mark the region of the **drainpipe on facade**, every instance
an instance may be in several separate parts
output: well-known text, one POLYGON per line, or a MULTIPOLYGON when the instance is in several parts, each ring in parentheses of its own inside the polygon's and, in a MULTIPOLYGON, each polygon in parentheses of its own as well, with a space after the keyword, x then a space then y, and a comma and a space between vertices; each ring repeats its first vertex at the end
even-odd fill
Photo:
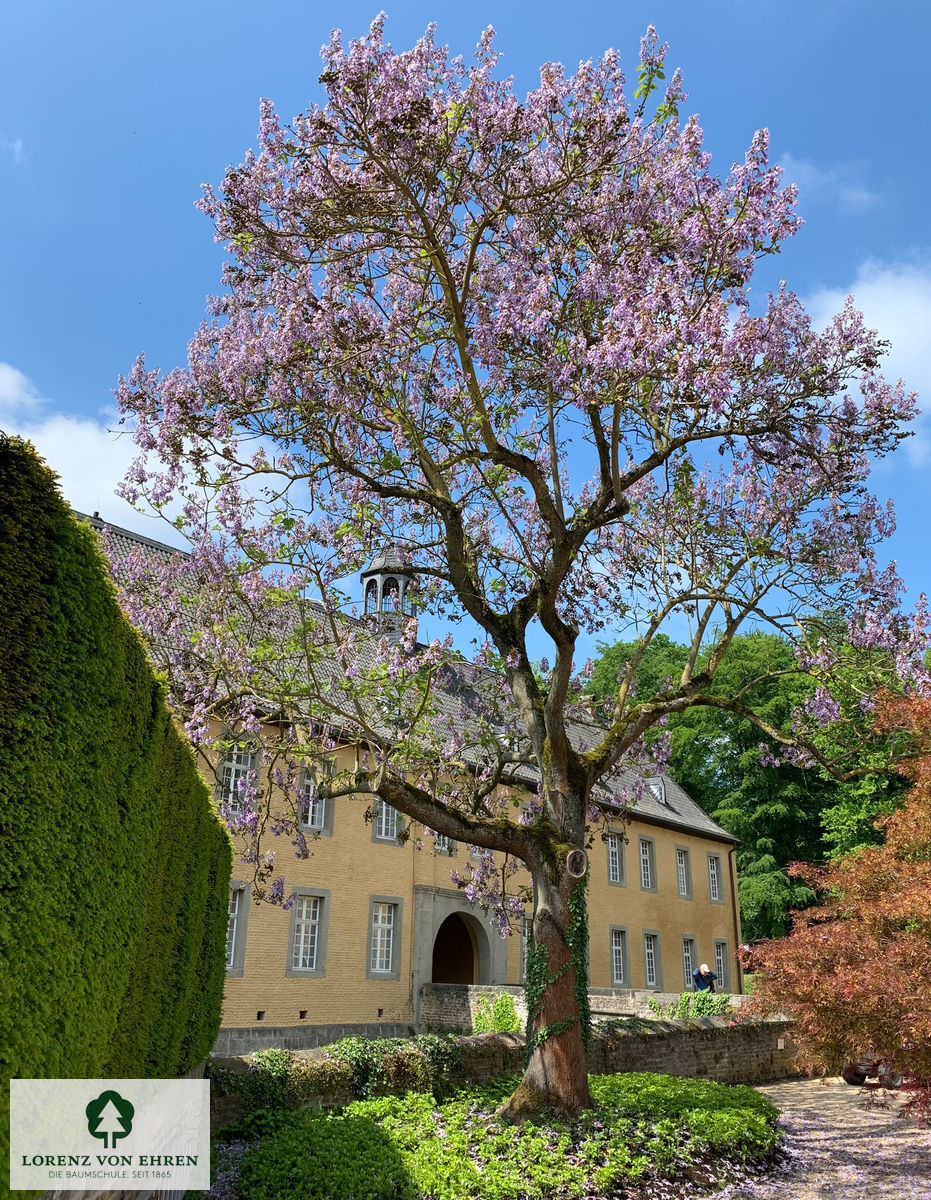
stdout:
POLYGON ((731 885, 732 909, 734 933, 734 961, 738 986, 738 994, 744 994, 743 979, 743 974, 739 956, 739 948, 741 944, 741 933, 738 904, 738 897, 736 884, 735 847, 732 846, 728 855, 730 880, 731 885))

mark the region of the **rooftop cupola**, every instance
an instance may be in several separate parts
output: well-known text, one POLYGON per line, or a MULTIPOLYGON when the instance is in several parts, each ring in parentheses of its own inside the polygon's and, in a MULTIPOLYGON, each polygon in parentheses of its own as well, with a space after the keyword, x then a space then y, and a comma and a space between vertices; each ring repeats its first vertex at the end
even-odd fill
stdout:
POLYGON ((408 616, 416 616, 416 606, 408 596, 408 591, 413 581, 413 573, 394 549, 384 549, 361 574, 363 593, 363 611, 365 615, 382 614, 401 614, 408 616))

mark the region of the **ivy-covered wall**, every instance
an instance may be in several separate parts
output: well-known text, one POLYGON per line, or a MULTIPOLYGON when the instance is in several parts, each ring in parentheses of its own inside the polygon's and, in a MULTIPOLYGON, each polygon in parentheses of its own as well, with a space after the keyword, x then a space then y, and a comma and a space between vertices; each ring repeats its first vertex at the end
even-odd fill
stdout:
MULTIPOLYGON (((231 846, 189 749, 175 727, 138 638, 119 609, 92 530, 76 521, 58 493, 54 477, 25 442, 0 436, 0 1071, 8 1077, 169 1077, 181 1075, 206 1056, 218 1032, 225 970, 225 938, 231 846)), ((8 1120, 0 1111, 0 1138, 6 1139, 8 1120)), ((8 1088, 2 1083, 0 1109, 8 1103, 8 1088)))

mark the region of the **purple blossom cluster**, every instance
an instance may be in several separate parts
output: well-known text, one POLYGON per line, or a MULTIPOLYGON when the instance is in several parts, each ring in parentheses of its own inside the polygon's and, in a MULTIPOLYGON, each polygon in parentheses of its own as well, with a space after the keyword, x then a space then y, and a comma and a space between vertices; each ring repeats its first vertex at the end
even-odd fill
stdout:
POLYGON ((483 33, 471 64, 451 56, 430 31, 407 52, 390 48, 379 16, 366 36, 345 44, 337 32, 323 51, 325 100, 286 123, 262 100, 258 144, 201 202, 227 252, 222 291, 190 345, 188 366, 163 373, 140 358, 116 391, 141 453, 122 489, 133 502, 179 506, 190 555, 128 554, 118 564, 124 603, 168 676, 172 699, 205 760, 215 765, 229 743, 255 745, 263 771, 243 774, 224 802, 227 822, 245 837, 265 895, 280 902, 287 888, 260 843, 268 828, 310 853, 299 817, 302 768, 323 762, 336 746, 355 747, 355 765, 325 782, 326 795, 376 794, 407 813, 414 824, 484 850, 458 880, 504 930, 522 905, 486 850, 533 863, 533 832, 581 846, 603 803, 637 804, 645 777, 663 771, 670 745, 650 732, 692 704, 715 703, 752 716, 752 699, 717 695, 712 677, 740 627, 769 627, 794 642, 813 694, 785 729, 757 722, 788 762, 826 764, 822 733, 872 701, 844 690, 842 652, 810 631, 812 615, 840 613, 851 650, 884 654, 908 687, 926 690, 927 606, 903 613, 901 580, 878 564, 875 547, 894 529, 893 513, 867 490, 871 463, 895 449, 915 411, 915 398, 878 372, 884 346, 850 301, 820 332, 787 285, 750 307, 755 265, 798 231, 795 188, 783 186, 763 129, 725 177, 715 174, 677 72, 658 95, 667 51, 651 28, 641 45, 640 85, 630 98, 615 50, 570 72, 551 62, 526 97, 498 75, 492 30, 483 33), (606 704, 593 705, 574 657, 578 636, 620 626, 636 631, 641 646, 685 618, 693 635, 688 667, 656 696, 637 695, 635 654, 606 704), (416 603, 436 618, 470 616, 484 632, 471 664, 449 638, 423 645, 411 615, 358 613, 341 582, 393 545, 416 575, 416 603), (526 651, 532 625, 553 647, 536 665, 526 651), (512 801, 519 791, 532 797, 522 817, 512 801))

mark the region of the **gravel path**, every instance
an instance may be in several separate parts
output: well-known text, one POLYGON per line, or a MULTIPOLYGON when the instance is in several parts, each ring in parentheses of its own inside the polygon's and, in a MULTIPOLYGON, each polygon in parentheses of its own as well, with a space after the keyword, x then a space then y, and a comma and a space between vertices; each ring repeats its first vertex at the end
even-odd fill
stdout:
POLYGON ((733 1185, 719 1194, 721 1200, 896 1200, 931 1200, 931 1132, 897 1116, 898 1103, 890 1110, 863 1107, 859 1089, 845 1085, 839 1078, 827 1081, 805 1080, 763 1085, 756 1088, 780 1109, 788 1157, 776 1172, 763 1181, 733 1185))

